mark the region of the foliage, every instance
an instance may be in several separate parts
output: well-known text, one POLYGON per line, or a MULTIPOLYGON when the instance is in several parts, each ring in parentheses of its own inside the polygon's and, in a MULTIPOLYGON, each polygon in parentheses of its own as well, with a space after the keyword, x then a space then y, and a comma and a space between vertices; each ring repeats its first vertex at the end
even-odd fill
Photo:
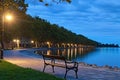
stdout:
POLYGON ((25 4, 25 0, 1 0, 0 3, 0 11, 1 13, 4 8, 4 13, 6 13, 6 11, 9 12, 16 13, 14 12, 25 13, 26 12, 28 5, 29 4, 25 4))
POLYGON ((25 38, 33 40, 36 40, 38 42, 45 42, 49 41, 53 43, 75 43, 82 44, 95 45, 97 42, 94 41, 89 39, 82 35, 78 35, 68 30, 63 27, 59 27, 59 26, 55 24, 51 24, 45 20, 38 17, 34 17, 34 18, 28 15, 27 14, 26 19, 25 18, 23 22, 23 20, 18 23, 14 23, 9 29, 8 32, 6 32, 7 35, 9 32, 9 34, 9 38, 11 35, 11 39, 17 38, 16 37, 20 39, 24 37, 25 38), (10 34, 9 31, 10 32, 11 32, 10 34))
POLYGON ((106 44, 99 43, 98 42, 97 47, 119 47, 119 45, 117 44, 110 44, 106 43, 106 44))
MULTIPOLYGON (((54 3, 57 3, 58 4, 62 2, 72 3, 71 2, 71 0, 50 0, 54 3)), ((45 6, 48 6, 49 4, 50 3, 46 2, 46 0, 38 0, 41 2, 45 4, 45 6)))
MULTIPOLYGON (((12 12, 16 14, 14 15, 15 19, 13 23, 12 21, 12 24, 6 23, 5 28, 4 34, 5 34, 4 38, 6 42, 10 42, 11 41, 15 38, 23 39, 23 38, 25 39, 37 41, 39 43, 44 42, 42 43, 49 41, 53 43, 71 43, 82 44, 91 45, 95 45, 98 43, 94 41, 89 39, 82 35, 78 35, 68 30, 63 27, 61 27, 55 24, 51 24, 47 21, 38 17, 32 17, 29 15, 28 15, 25 13, 28 5, 26 3, 25 5, 25 0, 3 0, 4 2, 4 6, 1 1, 0 4, 0 10, 2 10, 2 7, 3 5, 6 12, 7 10, 12 12)), ((66 1, 68 2, 71 0, 52 0, 53 2, 56 1, 62 2, 66 1)), ((40 0, 40 2, 44 2, 44 0, 40 0)))
MULTIPOLYGON (((26 15, 26 13, 25 13, 27 9, 28 5, 29 4, 25 4, 25 0, 0 0, 0 15, 1 13, 0 18, 0 33, 2 30, 2 22, 3 24, 2 20, 3 22, 2 18, 4 17, 2 17, 4 13, 4 16, 9 13, 10 15, 11 13, 14 17, 16 21, 17 22, 21 21, 19 20, 25 17, 26 15)), ((5 28, 6 31, 7 27, 6 29, 7 25, 10 25, 6 23, 8 22, 4 21, 5 25, 6 24, 4 28, 5 28)), ((4 36, 8 37, 8 39, 12 36, 9 36, 9 34, 4 36)), ((15 24, 15 26, 16 26, 16 25, 15 24)), ((6 32, 5 33, 6 35, 6 32)))
POLYGON ((5 61, 1 61, 0 64, 0 80, 64 80, 59 78, 58 78, 52 75, 38 71, 32 70, 34 69, 26 68, 19 67, 17 66, 12 64, 5 61))

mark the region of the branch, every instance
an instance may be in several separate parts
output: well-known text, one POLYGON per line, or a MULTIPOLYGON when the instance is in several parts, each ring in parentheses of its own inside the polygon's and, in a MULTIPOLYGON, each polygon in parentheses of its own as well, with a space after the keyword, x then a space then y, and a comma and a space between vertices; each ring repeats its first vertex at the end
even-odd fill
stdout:
MULTIPOLYGON (((64 2, 65 2, 71 3, 71 0, 50 0, 54 3, 58 3, 57 4, 64 2)), ((50 4, 48 3, 44 0, 39 0, 40 2, 45 3, 45 6, 48 6, 50 4)))

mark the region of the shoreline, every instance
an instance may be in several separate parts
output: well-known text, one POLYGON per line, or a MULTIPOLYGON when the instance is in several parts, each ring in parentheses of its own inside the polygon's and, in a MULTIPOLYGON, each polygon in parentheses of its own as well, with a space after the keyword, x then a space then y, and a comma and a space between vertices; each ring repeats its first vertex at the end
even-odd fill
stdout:
MULTIPOLYGON (((118 68, 110 69, 112 68, 106 67, 99 67, 93 64, 92 66, 92 64, 88 64, 81 62, 80 64, 79 62, 79 67, 78 74, 79 78, 77 79, 75 79, 74 72, 70 71, 68 72, 67 76, 67 80, 117 80, 115 79, 120 80, 120 69, 118 68)), ((30 68, 40 71, 44 70, 43 69, 43 64, 44 66, 43 59, 41 58, 36 58, 35 56, 29 55, 30 54, 24 52, 21 54, 22 53, 18 50, 13 50, 15 51, 9 51, 4 54, 5 60, 13 64, 15 64, 22 67, 26 68, 30 68)), ((55 67, 55 73, 52 73, 52 69, 51 66, 48 66, 45 71, 47 73, 54 75, 58 77, 64 78, 65 69, 57 67, 55 67)))
POLYGON ((106 69, 107 70, 120 72, 120 67, 116 66, 113 67, 108 65, 102 66, 98 66, 95 64, 88 64, 84 62, 79 62, 79 65, 85 67, 83 66, 88 67, 90 67, 98 69, 106 69))
MULTIPOLYGON (((116 66, 112 66, 108 65, 99 66, 96 64, 91 64, 83 62, 78 62, 80 66, 91 67, 93 68, 97 68, 98 70, 98 68, 110 70, 115 71, 120 71, 120 67, 116 66)), ((12 49, 15 50, 20 50, 21 53, 21 50, 28 50, 29 52, 29 50, 34 52, 34 51, 38 50, 42 51, 46 50, 50 50, 54 49, 52 50, 57 49, 63 49, 63 48, 26 48, 22 49, 12 49)), ((42 57, 38 54, 39 57, 33 56, 35 55, 23 54, 26 56, 27 55, 32 57, 30 58, 38 58, 42 59, 42 57)), ((65 47, 64 50, 65 49, 66 49, 65 47)))

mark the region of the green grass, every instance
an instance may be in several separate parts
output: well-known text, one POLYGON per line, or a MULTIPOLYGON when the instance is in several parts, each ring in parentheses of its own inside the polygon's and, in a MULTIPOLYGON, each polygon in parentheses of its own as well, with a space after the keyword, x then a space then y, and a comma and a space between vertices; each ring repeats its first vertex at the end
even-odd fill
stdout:
POLYGON ((23 68, 10 63, 3 60, 3 61, 0 62, 0 80, 63 80, 65 79, 58 78, 52 75, 38 71, 28 68, 23 68))

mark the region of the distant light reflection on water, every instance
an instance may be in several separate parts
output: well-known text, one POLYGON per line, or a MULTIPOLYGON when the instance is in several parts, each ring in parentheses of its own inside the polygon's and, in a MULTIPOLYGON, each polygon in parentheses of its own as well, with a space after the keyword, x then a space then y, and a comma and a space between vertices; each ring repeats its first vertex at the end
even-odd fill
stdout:
POLYGON ((66 57, 68 60, 71 60, 79 62, 84 62, 90 64, 97 64, 99 66, 109 65, 110 66, 119 66, 120 68, 120 48, 97 48, 93 50, 93 49, 76 48, 68 48, 64 49, 50 49, 46 51, 43 51, 42 53, 50 55, 50 54, 54 55, 58 55, 66 57))

